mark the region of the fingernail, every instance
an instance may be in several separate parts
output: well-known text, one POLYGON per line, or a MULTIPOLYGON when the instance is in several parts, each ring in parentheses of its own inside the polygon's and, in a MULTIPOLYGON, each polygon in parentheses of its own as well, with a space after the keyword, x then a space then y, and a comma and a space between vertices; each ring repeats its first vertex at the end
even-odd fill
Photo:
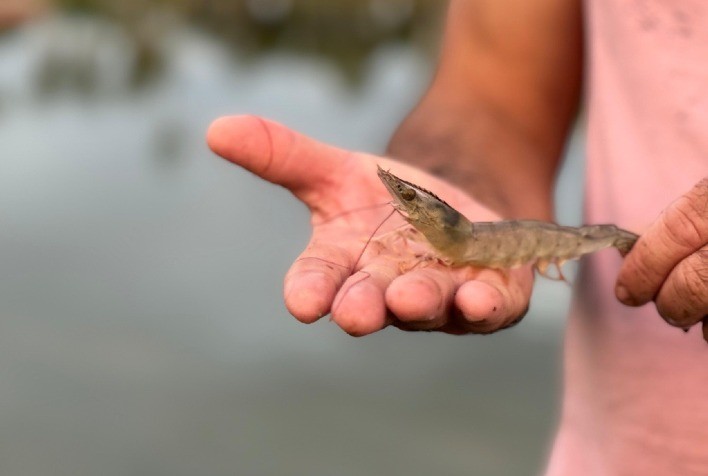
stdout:
POLYGON ((620 284, 615 287, 615 293, 618 300, 626 305, 632 306, 636 304, 634 300, 627 290, 623 285, 620 284))

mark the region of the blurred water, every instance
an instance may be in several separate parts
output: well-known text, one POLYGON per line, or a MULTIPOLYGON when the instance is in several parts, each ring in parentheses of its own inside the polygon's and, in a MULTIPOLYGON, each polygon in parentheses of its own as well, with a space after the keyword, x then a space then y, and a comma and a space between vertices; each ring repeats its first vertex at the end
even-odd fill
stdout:
MULTIPOLYGON (((306 211, 285 193, 210 155, 202 138, 209 122, 218 115, 246 112, 264 115, 338 146, 377 152, 428 81, 431 64, 406 45, 384 45, 368 60, 363 88, 352 91, 337 69, 321 59, 272 53, 244 65, 208 36, 183 28, 170 39, 164 78, 137 93, 122 91, 118 79, 88 97, 71 91, 44 98, 33 81, 52 37, 47 31, 76 31, 70 20, 52 19, 0 37, 0 469, 2 475, 192 475, 251 474, 255 475, 474 474, 534 474, 542 465, 556 414, 561 325, 570 290, 563 284, 538 282, 531 314, 515 328, 493 336, 460 338, 386 331, 363 339, 350 338, 326 321, 310 326, 299 325, 285 312, 281 298, 281 276, 308 239, 306 211)), ((561 222, 577 222, 579 203, 575 194, 580 168, 579 142, 573 145, 559 194, 563 192, 561 222)), ((98 66, 105 78, 121 78, 118 59, 98 66)), ((107 48, 122 58, 120 46, 109 42, 107 48)))

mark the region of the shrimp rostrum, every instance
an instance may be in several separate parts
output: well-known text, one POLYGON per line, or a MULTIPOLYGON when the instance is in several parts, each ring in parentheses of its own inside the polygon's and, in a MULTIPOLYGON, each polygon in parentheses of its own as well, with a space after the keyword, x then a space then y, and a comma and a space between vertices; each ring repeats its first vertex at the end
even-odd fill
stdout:
POLYGON ((512 268, 532 263, 541 275, 548 277, 546 272, 550 264, 556 265, 561 279, 560 266, 565 262, 605 248, 616 247, 623 256, 630 251, 639 236, 610 224, 591 225, 578 227, 563 226, 538 220, 508 220, 493 222, 472 222, 430 191, 406 181, 379 167, 378 175, 393 199, 392 205, 415 229, 421 233, 438 253, 445 264, 452 266, 470 266, 500 269, 512 268))

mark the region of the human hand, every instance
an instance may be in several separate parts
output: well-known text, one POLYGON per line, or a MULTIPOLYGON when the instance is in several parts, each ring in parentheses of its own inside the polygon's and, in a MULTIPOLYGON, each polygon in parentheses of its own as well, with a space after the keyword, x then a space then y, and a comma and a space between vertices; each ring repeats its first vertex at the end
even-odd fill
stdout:
MULTIPOLYGON (((217 119, 209 128, 206 141, 215 153, 271 182, 286 187, 310 209, 313 232, 309 245, 292 266, 285 277, 284 292, 286 307, 300 321, 310 323, 331 312, 333 320, 349 334, 359 336, 369 334, 390 325, 409 330, 437 330, 450 333, 488 333, 511 325, 522 318, 528 306, 534 275, 529 266, 505 272, 470 268, 449 268, 436 263, 406 271, 400 263, 418 261, 414 247, 369 246, 360 258, 367 239, 390 211, 371 207, 392 200, 376 173, 376 164, 421 186, 434 191, 469 218, 486 221, 499 219, 495 214, 477 203, 458 189, 422 171, 389 159, 362 153, 351 152, 320 143, 277 124, 254 116, 237 116, 217 119)), ((403 219, 396 214, 394 225, 403 225, 403 219)))
POLYGON ((640 306, 654 299, 659 314, 668 324, 686 329, 703 320, 703 336, 708 342, 708 177, 705 177, 691 190, 666 208, 659 217, 639 239, 632 250, 626 257, 619 274, 615 291, 619 301, 631 306, 640 306))

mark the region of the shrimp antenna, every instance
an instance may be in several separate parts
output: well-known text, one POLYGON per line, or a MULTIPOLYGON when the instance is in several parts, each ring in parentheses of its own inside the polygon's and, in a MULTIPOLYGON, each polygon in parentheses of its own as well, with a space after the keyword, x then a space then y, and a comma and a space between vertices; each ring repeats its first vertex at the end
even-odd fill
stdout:
POLYGON ((380 203, 376 204, 358 207, 338 213, 312 226, 316 226, 323 225, 330 222, 348 215, 354 213, 376 209, 391 204, 390 200, 389 202, 380 203))
MULTIPOLYGON (((373 238, 380 229, 391 217, 396 211, 394 208, 377 226, 373 231, 367 240, 358 257, 350 271, 353 275, 367 248, 373 238)), ((370 277, 370 273, 363 271, 361 272, 366 274, 366 275, 354 283, 350 284, 342 296, 339 300, 339 304, 331 310, 331 314, 333 315, 352 287, 357 284, 369 278, 370 277)))
POLYGON ((392 209, 390 213, 379 223, 367 240, 357 259, 354 264, 353 269, 352 267, 352 272, 356 270, 356 269, 368 246, 375 235, 379 230, 391 217, 396 211, 395 209, 392 209))
MULTIPOLYGON (((351 269, 345 265, 337 263, 318 257, 301 257, 296 260, 312 259, 324 262, 325 263, 343 268, 348 269, 353 273, 371 241, 375 235, 388 219, 393 215, 396 210, 394 208, 376 227, 372 233, 371 233, 366 241, 364 246, 358 256, 351 269)), ((343 214, 354 212, 359 210, 355 209, 344 212, 321 223, 320 225, 339 217, 343 214)), ((389 203, 363 207, 361 207, 366 209, 391 204, 389 203)))

